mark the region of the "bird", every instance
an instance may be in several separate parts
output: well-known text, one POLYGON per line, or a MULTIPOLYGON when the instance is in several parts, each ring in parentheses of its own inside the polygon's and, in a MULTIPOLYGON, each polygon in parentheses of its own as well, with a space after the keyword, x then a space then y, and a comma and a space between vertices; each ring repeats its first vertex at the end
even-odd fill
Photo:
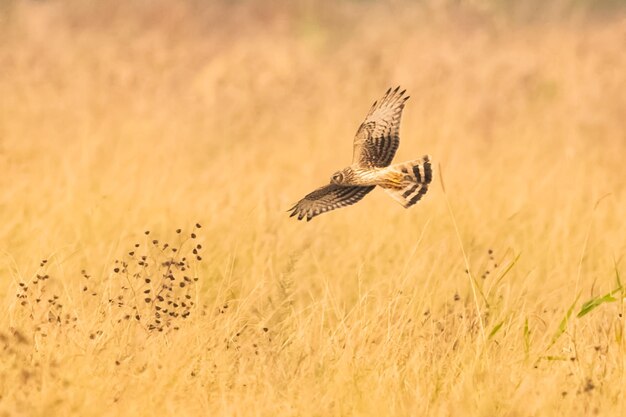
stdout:
POLYGON ((404 207, 408 208, 414 205, 425 195, 432 180, 433 173, 430 155, 425 155, 418 159, 397 164, 390 165, 399 146, 399 130, 402 113, 409 96, 405 96, 406 90, 400 91, 400 85, 394 89, 389 88, 381 99, 374 102, 365 119, 358 129, 353 142, 353 159, 351 165, 336 172, 330 177, 330 183, 319 188, 308 194, 289 209, 290 217, 297 216, 298 221, 306 218, 307 222, 317 216, 326 212, 354 204, 361 200, 378 185, 404 207))

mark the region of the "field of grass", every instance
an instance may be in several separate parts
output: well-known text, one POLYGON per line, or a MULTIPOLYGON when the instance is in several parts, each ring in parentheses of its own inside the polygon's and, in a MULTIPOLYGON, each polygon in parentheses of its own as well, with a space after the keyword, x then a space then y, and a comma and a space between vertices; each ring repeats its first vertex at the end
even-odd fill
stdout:
POLYGON ((443 3, 316 2, 108 2, 0 0, 0 370, 0 416, 555 416, 626 415, 626 289, 626 102, 626 19, 618 11, 577 11, 564 6, 538 15, 522 10, 502 10, 506 2, 443 3), (398 83, 412 95, 404 111, 397 162, 432 155, 436 177, 423 201, 407 211, 378 189, 358 204, 302 223, 288 217, 287 208, 351 161, 353 135, 373 101, 398 83))

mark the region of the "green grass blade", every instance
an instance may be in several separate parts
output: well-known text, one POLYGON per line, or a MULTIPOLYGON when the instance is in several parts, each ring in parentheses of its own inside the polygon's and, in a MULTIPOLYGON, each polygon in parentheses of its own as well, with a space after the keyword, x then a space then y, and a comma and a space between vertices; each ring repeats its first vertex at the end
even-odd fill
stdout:
POLYGON ((550 344, 548 347, 548 349, 556 343, 556 342, 562 335, 567 329, 568 324, 576 304, 581 295, 579 293, 567 311, 566 315, 564 317, 561 321, 557 330, 553 336, 550 344))
POLYGON ((528 319, 527 317, 525 320, 523 331, 523 335, 524 343, 525 353, 528 354, 530 349, 530 333, 528 319))
POLYGON ((577 315, 577 318, 580 318, 584 316, 589 313, 596 308, 605 303, 617 301, 617 298, 614 297, 614 294, 622 292, 622 287, 620 287, 602 296, 596 297, 584 303, 581 308, 577 315))
POLYGON ((502 327, 504 323, 504 321, 499 322, 501 323, 496 324, 488 336, 488 340, 495 336, 502 327))
POLYGON ((494 287, 497 287, 498 285, 508 273, 515 265, 518 261, 521 255, 521 251, 507 267, 497 279, 495 285, 494 283, 494 287))

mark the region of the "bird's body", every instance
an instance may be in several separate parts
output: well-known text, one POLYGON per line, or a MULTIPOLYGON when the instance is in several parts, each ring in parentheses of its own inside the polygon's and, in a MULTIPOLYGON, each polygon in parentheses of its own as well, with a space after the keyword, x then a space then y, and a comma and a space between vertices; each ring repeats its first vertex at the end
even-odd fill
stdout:
POLYGON ((385 186, 390 186, 399 185, 402 178, 401 174, 391 171, 389 167, 368 169, 356 165, 345 168, 340 171, 344 177, 343 181, 340 183, 343 185, 366 186, 372 185, 385 186))
POLYGON ((425 156, 421 159, 398 164, 390 165, 399 144, 399 125, 405 102, 409 97, 403 97, 404 91, 399 92, 399 87, 394 90, 389 89, 383 98, 372 106, 365 120, 359 128, 354 140, 353 164, 333 174, 330 184, 319 188, 306 196, 290 209, 292 217, 297 215, 299 220, 305 218, 310 221, 315 216, 334 209, 356 203, 377 186, 381 187, 393 198, 406 208, 415 204, 427 191, 432 178, 432 169, 429 156, 425 156))

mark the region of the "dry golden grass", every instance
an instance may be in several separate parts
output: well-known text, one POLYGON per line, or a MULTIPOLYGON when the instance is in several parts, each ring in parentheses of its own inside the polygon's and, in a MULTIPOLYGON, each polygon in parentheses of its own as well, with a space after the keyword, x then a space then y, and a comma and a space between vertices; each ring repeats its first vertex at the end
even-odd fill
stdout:
POLYGON ((15 416, 200 416, 338 416, 342 415, 449 416, 547 416, 626 415, 626 345, 622 280, 626 274, 626 21, 618 15, 524 19, 482 6, 451 9, 435 2, 418 7, 408 3, 258 3, 144 2, 20 2, 0 1, 0 294, 4 299, 0 329, 0 415, 15 416), (404 113, 398 162, 429 153, 442 169, 445 193, 439 177, 421 204, 407 211, 378 190, 358 204, 303 223, 287 218, 287 207, 351 161, 351 138, 370 105, 387 87, 401 83, 412 94, 404 113), (578 318, 585 301, 598 301, 578 318))

